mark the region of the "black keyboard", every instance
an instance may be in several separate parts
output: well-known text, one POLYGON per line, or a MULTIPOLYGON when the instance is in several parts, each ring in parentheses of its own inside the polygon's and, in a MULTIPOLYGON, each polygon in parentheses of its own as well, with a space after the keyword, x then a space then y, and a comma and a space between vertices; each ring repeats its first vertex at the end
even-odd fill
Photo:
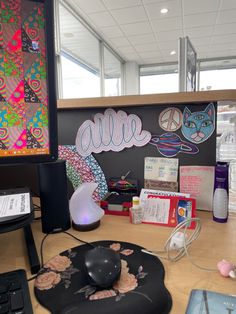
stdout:
POLYGON ((15 314, 33 314, 33 311, 30 296, 28 284, 25 270, 21 269, 16 270, 0 274, 0 314, 14 313, 15 314))

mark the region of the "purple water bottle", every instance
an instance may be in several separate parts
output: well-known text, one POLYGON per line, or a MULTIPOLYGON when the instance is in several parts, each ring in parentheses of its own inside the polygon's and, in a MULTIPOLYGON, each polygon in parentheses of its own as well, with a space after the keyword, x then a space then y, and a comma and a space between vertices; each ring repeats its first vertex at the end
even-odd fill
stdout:
POLYGON ((222 223, 227 222, 228 216, 228 210, 229 188, 228 178, 229 168, 229 163, 225 162, 217 162, 215 168, 215 179, 214 184, 213 205, 213 220, 217 222, 221 222, 222 223))

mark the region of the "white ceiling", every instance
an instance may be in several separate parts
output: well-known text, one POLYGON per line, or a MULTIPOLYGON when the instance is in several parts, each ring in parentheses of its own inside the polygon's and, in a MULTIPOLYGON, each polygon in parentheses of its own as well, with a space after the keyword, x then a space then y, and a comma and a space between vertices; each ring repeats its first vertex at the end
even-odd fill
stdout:
MULTIPOLYGON (((68 4, 83 17, 100 36, 126 61, 134 61, 140 64, 150 64, 168 62, 176 62, 178 59, 178 38, 188 36, 196 50, 198 59, 225 57, 232 56, 236 56, 236 0, 171 0, 167 1, 159 0, 63 0, 68 4), (159 11, 164 7, 168 8, 169 12, 164 16, 159 11), (172 50, 176 50, 176 55, 169 55, 172 50)), ((62 28, 62 33, 67 31, 67 41, 73 41, 68 34, 68 28, 62 28)))

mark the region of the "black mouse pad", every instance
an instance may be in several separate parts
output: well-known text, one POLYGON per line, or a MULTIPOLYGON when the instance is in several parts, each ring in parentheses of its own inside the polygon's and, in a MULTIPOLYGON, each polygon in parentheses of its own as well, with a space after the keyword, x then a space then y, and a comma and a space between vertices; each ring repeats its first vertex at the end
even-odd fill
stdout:
POLYGON ((47 308, 51 313, 66 314, 86 313, 93 314, 111 314, 109 313, 120 314, 126 313, 133 314, 165 314, 169 313, 172 305, 172 300, 170 294, 164 284, 164 268, 161 262, 157 257, 141 252, 142 247, 137 245, 125 242, 109 241, 92 242, 94 246, 99 246, 110 247, 119 252, 122 262, 122 270, 120 278, 110 289, 100 289, 90 285, 88 277, 84 267, 84 256, 87 251, 91 249, 91 245, 84 244, 63 252, 59 255, 49 260, 39 272, 35 281, 35 295, 40 304, 47 308))

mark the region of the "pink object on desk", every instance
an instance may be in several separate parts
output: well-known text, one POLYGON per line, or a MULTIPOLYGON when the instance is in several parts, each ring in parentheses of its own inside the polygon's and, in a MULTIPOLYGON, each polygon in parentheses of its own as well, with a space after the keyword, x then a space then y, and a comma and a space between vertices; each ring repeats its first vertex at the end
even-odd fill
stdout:
POLYGON ((217 263, 217 267, 220 273, 223 277, 228 277, 235 278, 235 273, 236 269, 235 265, 225 260, 221 260, 221 261, 217 263))

